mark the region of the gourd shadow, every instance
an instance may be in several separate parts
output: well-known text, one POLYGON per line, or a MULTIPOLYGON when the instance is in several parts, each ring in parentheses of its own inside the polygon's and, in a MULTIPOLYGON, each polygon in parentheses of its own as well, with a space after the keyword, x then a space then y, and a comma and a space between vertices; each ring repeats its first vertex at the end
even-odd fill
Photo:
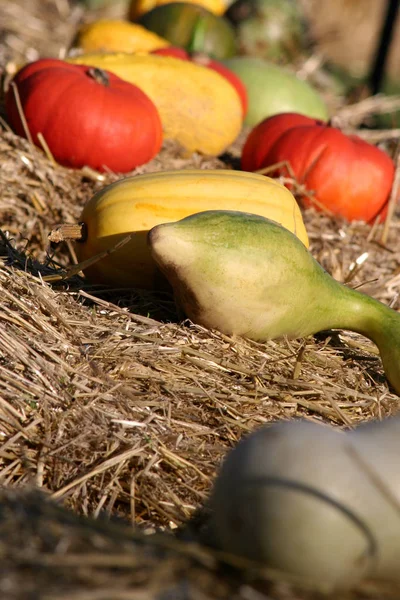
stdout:
POLYGON ((19 250, 12 245, 12 241, 0 228, 0 255, 3 266, 16 271, 22 271, 28 273, 34 277, 39 277, 45 280, 46 277, 53 275, 60 271, 60 266, 53 263, 53 262, 50 256, 46 262, 42 262, 37 259, 24 250, 19 250))
POLYGON ((312 335, 317 342, 319 341, 328 342, 329 347, 333 348, 337 354, 341 356, 345 360, 353 361, 360 365, 365 373, 375 385, 381 385, 388 382, 386 377, 381 371, 382 363, 379 355, 372 355, 355 348, 352 348, 340 339, 340 331, 334 330, 324 330, 312 335))
MULTIPOLYGON (((155 266, 155 288, 151 290, 142 289, 138 287, 120 287, 103 284, 93 283, 80 274, 79 264, 66 267, 57 262, 55 258, 60 252, 60 245, 66 243, 56 244, 52 243, 48 250, 47 259, 42 262, 25 251, 17 249, 0 228, 0 254, 4 266, 12 271, 22 271, 39 279, 58 291, 74 294, 77 301, 88 306, 93 306, 105 303, 127 309, 135 314, 164 322, 178 322, 182 320, 176 309, 172 291, 167 281, 155 266)), ((112 242, 111 247, 127 235, 125 233, 112 242)), ((146 239, 147 232, 143 232, 143 240, 146 239)))
POLYGON ((81 292, 90 294, 93 298, 92 300, 86 296, 85 298, 81 297, 81 302, 85 304, 95 305, 97 299, 128 310, 133 314, 155 320, 164 323, 179 323, 184 319, 174 301, 173 294, 168 290, 164 291, 160 289, 152 291, 136 288, 117 288, 91 284, 83 279, 79 288, 81 292))
POLYGON ((162 322, 176 322, 181 320, 174 303, 172 288, 153 260, 147 242, 148 230, 127 232, 104 237, 101 244, 105 249, 102 256, 98 255, 98 260, 85 269, 85 277, 81 277, 80 286, 84 291, 125 308, 138 315, 149 317, 162 322))

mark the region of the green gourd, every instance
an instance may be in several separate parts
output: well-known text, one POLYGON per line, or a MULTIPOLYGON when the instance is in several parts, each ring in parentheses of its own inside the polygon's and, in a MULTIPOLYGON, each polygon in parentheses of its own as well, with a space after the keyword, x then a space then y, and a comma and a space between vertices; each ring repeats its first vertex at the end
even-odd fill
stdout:
POLYGON ((324 270, 295 235, 276 223, 260 216, 234 211, 205 211, 175 222, 156 226, 149 232, 148 241, 152 255, 172 286, 178 303, 192 321, 227 334, 245 336, 255 340, 267 340, 287 336, 291 338, 304 337, 325 329, 345 329, 354 331, 366 336, 378 346, 387 378, 397 393, 400 394, 400 314, 369 296, 337 282, 324 270))

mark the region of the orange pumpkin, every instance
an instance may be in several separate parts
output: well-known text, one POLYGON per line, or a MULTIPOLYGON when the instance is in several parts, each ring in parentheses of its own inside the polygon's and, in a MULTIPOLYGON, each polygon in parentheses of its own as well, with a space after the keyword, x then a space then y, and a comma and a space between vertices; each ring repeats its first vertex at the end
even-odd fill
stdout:
MULTIPOLYGON (((325 209, 350 221, 356 220, 369 222, 374 220, 384 209, 388 201, 394 178, 394 164, 390 157, 383 151, 355 135, 347 135, 327 123, 295 113, 282 113, 265 119, 250 132, 242 151, 241 164, 243 170, 256 171, 271 166, 284 163, 291 166, 281 166, 275 170, 275 175, 292 175, 309 190, 315 192, 316 208, 325 209)), ((313 201, 305 196, 304 202, 307 207, 313 201)))
POLYGON ((126 172, 151 160, 159 152, 162 142, 162 126, 159 114, 152 100, 138 87, 127 82, 112 73, 84 65, 74 65, 55 59, 42 59, 27 65, 16 74, 6 95, 6 110, 10 124, 18 135, 24 137, 28 134, 21 119, 17 99, 16 89, 29 132, 34 143, 39 146, 41 133, 56 161, 65 166, 79 168, 86 165, 100 171, 109 170, 117 172, 126 172))

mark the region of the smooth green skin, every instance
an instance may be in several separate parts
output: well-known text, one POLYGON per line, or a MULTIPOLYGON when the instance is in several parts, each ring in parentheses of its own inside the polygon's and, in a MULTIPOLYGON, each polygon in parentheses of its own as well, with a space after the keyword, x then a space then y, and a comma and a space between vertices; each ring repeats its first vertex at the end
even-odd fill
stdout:
POLYGON ((396 392, 400 395, 400 314, 367 295, 349 288, 333 279, 319 264, 295 235, 276 223, 256 215, 232 211, 205 211, 175 222, 156 226, 149 233, 148 240, 153 257, 173 287, 177 301, 191 320, 209 328, 215 328, 229 335, 239 335, 258 340, 266 340, 287 336, 291 338, 304 337, 325 329, 348 329, 365 335, 378 346, 386 375, 396 392))
POLYGON ((229 22, 223 17, 217 16, 199 5, 178 2, 158 6, 141 16, 138 23, 167 40, 174 46, 184 47, 189 52, 203 52, 217 59, 224 59, 235 55, 237 48, 235 31, 229 22))
POLYGON ((399 581, 400 539, 400 480, 398 474, 400 446, 400 419, 396 417, 379 422, 372 422, 347 432, 300 420, 281 422, 259 429, 242 440, 227 456, 216 479, 210 499, 212 517, 210 541, 223 549, 258 561, 315 585, 330 588, 342 588, 353 584, 365 576, 387 580, 399 581))
POLYGON ((247 90, 249 107, 245 120, 246 125, 254 126, 267 117, 284 112, 297 112, 313 118, 324 120, 328 119, 328 109, 319 94, 307 83, 286 70, 261 58, 239 56, 224 60, 223 63, 237 75, 243 82, 247 90))

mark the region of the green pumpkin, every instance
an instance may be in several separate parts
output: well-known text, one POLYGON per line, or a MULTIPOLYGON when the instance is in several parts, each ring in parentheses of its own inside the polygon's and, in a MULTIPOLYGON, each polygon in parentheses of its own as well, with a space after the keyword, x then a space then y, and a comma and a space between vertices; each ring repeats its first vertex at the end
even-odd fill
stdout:
POLYGON ((316 90, 307 83, 285 69, 267 61, 261 58, 253 57, 238 56, 223 61, 226 66, 240 77, 247 89, 249 106, 245 121, 247 125, 254 126, 267 117, 284 112, 297 112, 313 118, 328 120, 328 110, 323 100, 316 90))
POLYGON ((238 39, 241 54, 266 58, 281 63, 291 62, 300 54, 306 50, 308 43, 305 20, 300 5, 292 0, 238 0, 227 10, 226 17, 234 22, 241 13, 247 15, 236 24, 238 39), (246 9, 248 5, 247 14, 246 9))
POLYGON ((139 18, 138 23, 169 41, 174 46, 180 46, 190 52, 203 52, 219 60, 230 57, 235 55, 237 50, 236 35, 233 26, 224 18, 215 15, 201 6, 182 2, 175 2, 156 7, 139 18))

